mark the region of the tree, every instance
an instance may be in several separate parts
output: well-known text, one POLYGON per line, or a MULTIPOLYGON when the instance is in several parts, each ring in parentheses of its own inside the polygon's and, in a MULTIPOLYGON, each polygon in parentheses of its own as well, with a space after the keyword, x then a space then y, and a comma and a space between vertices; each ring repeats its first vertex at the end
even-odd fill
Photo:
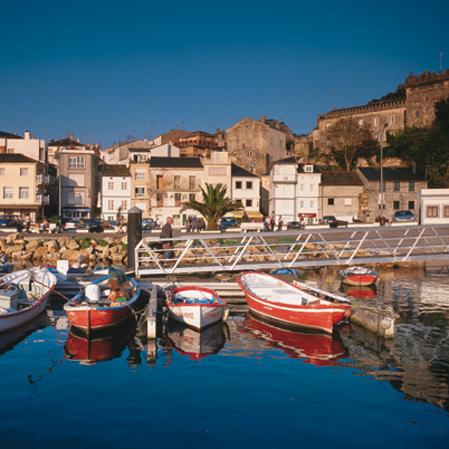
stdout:
POLYGON ((182 212, 189 209, 197 211, 203 216, 207 223, 207 230, 217 229, 218 222, 226 213, 241 209, 242 207, 240 202, 234 201, 226 197, 227 191, 227 187, 222 184, 213 185, 206 183, 205 188, 201 188, 202 194, 202 203, 196 200, 192 200, 183 203, 181 211, 182 212))
POLYGON ((449 187, 449 100, 438 101, 435 106, 435 118, 434 122, 430 128, 407 128, 401 132, 388 138, 389 147, 386 154, 398 157, 408 162, 416 168, 417 172, 421 174, 427 178, 431 187, 449 187))
POLYGON ((343 118, 338 120, 335 124, 330 127, 326 134, 330 155, 338 165, 347 171, 349 171, 355 167, 359 158, 362 157, 368 158, 374 155, 378 148, 378 143, 373 139, 371 131, 368 125, 364 124, 360 125, 355 118, 343 118))

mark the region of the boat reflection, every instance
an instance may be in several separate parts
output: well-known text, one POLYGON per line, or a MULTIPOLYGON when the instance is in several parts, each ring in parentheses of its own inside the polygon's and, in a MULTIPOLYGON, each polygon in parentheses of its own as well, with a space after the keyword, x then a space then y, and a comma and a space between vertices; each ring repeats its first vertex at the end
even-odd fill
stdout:
POLYGON ((65 358, 79 362, 82 364, 92 364, 117 358, 121 356, 123 350, 133 337, 135 333, 135 322, 116 330, 112 333, 99 336, 88 336, 75 328, 71 328, 64 348, 65 358))
POLYGON ((206 328, 199 332, 183 324, 170 319, 167 324, 167 336, 173 345, 180 354, 188 356, 192 360, 203 358, 210 355, 218 353, 224 346, 226 339, 225 328, 226 324, 220 322, 206 328))
POLYGON ((371 286, 353 286, 341 283, 340 290, 345 296, 358 299, 372 299, 377 297, 377 289, 375 285, 371 286))
POLYGON ((336 364, 338 359, 342 357, 346 354, 345 348, 338 336, 321 333, 313 333, 301 331, 297 331, 279 327, 260 320, 248 314, 243 323, 244 328, 252 333, 259 338, 263 339, 272 347, 280 348, 289 358, 304 358, 306 363, 322 366, 332 365, 336 364))
POLYGON ((44 312, 32 320, 22 325, 8 331, 0 333, 0 355, 14 348, 17 344, 26 339, 30 335, 36 331, 44 328, 50 325, 51 323, 48 317, 44 312))

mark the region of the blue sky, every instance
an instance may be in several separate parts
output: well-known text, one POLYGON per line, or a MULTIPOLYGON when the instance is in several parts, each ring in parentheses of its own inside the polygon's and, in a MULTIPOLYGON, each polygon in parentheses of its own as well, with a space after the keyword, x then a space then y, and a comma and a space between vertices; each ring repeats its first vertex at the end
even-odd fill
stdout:
POLYGON ((328 1, 224 1, 216 0, 166 1, 2 0, 0 4, 1 28, 0 84, 1 88, 0 130, 22 133, 27 128, 37 136, 48 139, 63 137, 71 131, 83 141, 100 143, 104 146, 123 139, 156 135, 175 127, 213 131, 217 128, 226 128, 244 116, 258 117, 263 115, 284 120, 295 132, 308 132, 313 128, 318 113, 337 107, 361 104, 395 89, 408 74, 439 69, 439 51, 445 51, 445 68, 449 67, 449 4, 445 1, 328 1))

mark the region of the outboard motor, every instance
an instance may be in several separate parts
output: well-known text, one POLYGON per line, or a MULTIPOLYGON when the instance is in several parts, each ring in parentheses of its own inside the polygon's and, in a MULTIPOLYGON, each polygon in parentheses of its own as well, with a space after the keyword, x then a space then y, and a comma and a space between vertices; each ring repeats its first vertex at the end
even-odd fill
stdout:
POLYGON ((91 284, 85 287, 85 296, 86 300, 90 303, 99 303, 101 299, 101 290, 98 284, 91 284))

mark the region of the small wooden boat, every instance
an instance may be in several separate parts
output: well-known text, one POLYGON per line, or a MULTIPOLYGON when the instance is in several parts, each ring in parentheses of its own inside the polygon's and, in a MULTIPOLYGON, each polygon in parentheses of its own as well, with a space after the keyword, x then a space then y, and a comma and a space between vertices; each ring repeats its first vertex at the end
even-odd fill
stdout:
POLYGON ((351 306, 347 303, 334 303, 317 297, 295 286, 264 273, 258 272, 242 273, 237 277, 237 281, 244 293, 251 312, 267 320, 287 326, 301 327, 332 333, 334 326, 340 323, 351 315, 351 306))
POLYGON ((365 267, 355 266, 341 270, 339 273, 343 283, 354 286, 369 286, 375 284, 378 278, 378 273, 375 271, 365 267))
POLYGON ((0 332, 8 331, 24 324, 30 321, 44 311, 49 297, 56 284, 56 279, 54 275, 46 269, 34 268, 30 270, 22 270, 0 277, 0 332))
POLYGON ((172 318, 189 326, 198 330, 224 320, 227 316, 227 304, 214 290, 203 287, 187 286, 173 288, 166 291, 166 303, 172 318))
POLYGON ((108 283, 112 276, 107 275, 94 281, 86 287, 84 292, 80 293, 63 306, 68 318, 70 325, 78 328, 87 333, 111 328, 120 324, 134 317, 133 313, 139 306, 139 301, 141 298, 141 293, 140 284, 134 279, 130 278, 126 278, 127 297, 120 298, 120 301, 115 301, 111 302, 108 298, 111 292, 108 283))

